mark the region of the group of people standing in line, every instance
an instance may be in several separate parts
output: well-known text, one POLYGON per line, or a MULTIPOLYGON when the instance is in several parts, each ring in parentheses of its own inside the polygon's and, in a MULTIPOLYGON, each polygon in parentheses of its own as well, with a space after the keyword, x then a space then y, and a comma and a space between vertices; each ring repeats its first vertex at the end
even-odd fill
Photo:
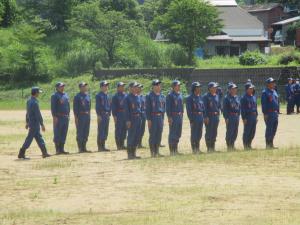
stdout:
POLYGON ((300 112, 300 83, 298 78, 294 79, 295 78, 288 78, 288 84, 287 84, 285 89, 286 93, 287 109, 287 114, 289 115, 295 113, 295 105, 296 107, 296 111, 298 115, 300 112))
MULTIPOLYGON (((184 108, 184 100, 180 91, 181 83, 178 79, 171 82, 171 90, 166 97, 162 93, 162 82, 156 78, 152 83, 152 89, 145 97, 142 93, 143 89, 143 84, 135 82, 128 83, 128 93, 126 93, 126 84, 122 82, 117 82, 116 93, 111 99, 108 93, 109 81, 100 81, 100 92, 96 95, 95 102, 98 127, 97 140, 98 152, 110 151, 105 145, 109 131, 109 122, 112 114, 115 125, 115 142, 118 150, 127 150, 128 159, 135 159, 139 158, 136 153, 137 149, 141 147, 147 121, 149 133, 149 144, 151 157, 157 157, 161 156, 159 149, 161 145, 165 114, 166 114, 169 125, 168 143, 171 156, 179 154, 178 147, 182 132, 184 108), (127 147, 124 146, 127 137, 127 147)), ((202 85, 198 82, 192 82, 191 87, 191 93, 186 99, 186 110, 190 125, 191 134, 190 139, 193 154, 200 154, 200 141, 202 137, 203 126, 205 126, 205 140, 208 153, 214 152, 220 118, 222 113, 226 123, 226 144, 229 151, 235 150, 235 143, 238 133, 239 122, 241 117, 244 125, 243 142, 245 150, 252 150, 252 144, 256 131, 257 118, 258 114, 257 107, 257 98, 255 92, 255 87, 249 79, 244 86, 245 92, 242 97, 238 96, 238 86, 232 82, 228 83, 227 93, 224 98, 222 90, 216 82, 208 83, 207 93, 202 96, 202 85)), ((54 141, 57 155, 68 154, 64 147, 67 136, 70 114, 70 99, 64 90, 65 84, 59 81, 56 86, 56 91, 51 98, 51 111, 53 118, 54 141)), ((89 135, 91 116, 91 100, 88 90, 88 84, 82 81, 79 85, 79 92, 73 99, 73 109, 77 133, 76 137, 79 153, 89 153, 86 146, 89 135)), ((31 91, 32 96, 27 102, 26 127, 29 131, 26 139, 19 152, 18 158, 26 159, 25 153, 35 137, 44 158, 50 156, 47 152, 46 146, 39 129, 45 130, 37 98, 41 92, 40 88, 34 86, 31 91)), ((267 149, 275 149, 273 142, 276 133, 278 124, 279 104, 278 95, 275 89, 276 81, 269 77, 266 81, 266 86, 261 95, 262 112, 266 126, 265 139, 267 149)))

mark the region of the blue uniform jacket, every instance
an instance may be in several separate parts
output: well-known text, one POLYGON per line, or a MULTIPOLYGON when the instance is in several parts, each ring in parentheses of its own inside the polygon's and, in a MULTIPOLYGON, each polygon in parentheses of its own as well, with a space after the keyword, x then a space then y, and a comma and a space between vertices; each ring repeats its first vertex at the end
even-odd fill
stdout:
POLYGON ((119 112, 125 112, 125 107, 124 109, 125 103, 125 99, 127 95, 125 93, 121 92, 117 92, 113 97, 112 100, 112 104, 111 106, 112 110, 112 114, 113 116, 117 116, 119 112))
POLYGON ((165 96, 161 94, 160 95, 156 95, 154 92, 150 92, 146 97, 146 116, 147 120, 151 120, 152 116, 152 114, 160 113, 164 114, 165 113, 166 101, 165 96))
POLYGON ((266 114, 274 112, 279 112, 278 96, 276 91, 275 90, 271 90, 267 88, 263 91, 261 99, 262 109, 263 114, 266 114))
POLYGON ((216 115, 220 113, 221 106, 219 97, 216 93, 216 95, 212 95, 211 93, 208 93, 204 95, 203 99, 205 108, 206 108, 204 117, 209 117, 211 115, 216 115))
POLYGON ((243 120, 247 119, 247 116, 252 115, 258 115, 257 106, 257 99, 255 95, 251 96, 247 94, 245 94, 241 99, 241 115, 243 120))
POLYGON ((39 106, 38 100, 34 97, 31 97, 27 102, 27 107, 26 120, 26 124, 31 128, 39 128, 39 126, 43 126, 43 119, 40 111, 39 106))
POLYGON ((66 93, 56 92, 51 97, 51 110, 52 116, 56 117, 57 116, 68 116, 70 112, 70 108, 69 97, 66 93))
POLYGON ((133 119, 132 115, 133 116, 141 115, 141 101, 139 96, 131 93, 127 95, 125 99, 125 117, 127 122, 129 122, 133 119))
POLYGON ((141 105, 141 109, 142 117, 145 118, 146 118, 146 100, 144 95, 140 95, 139 98, 140 96, 141 105))
POLYGON ((96 105, 95 107, 97 115, 105 114, 109 114, 110 116, 111 110, 111 101, 109 95, 103 92, 99 92, 96 96, 95 98, 96 100, 96 105))
POLYGON ((224 98, 223 107, 223 116, 226 120, 231 115, 235 115, 239 116, 240 114, 241 107, 240 102, 240 100, 238 96, 233 96, 229 94, 224 98))
POLYGON ((172 117, 174 114, 183 113, 184 109, 183 108, 183 98, 181 94, 182 93, 177 93, 173 91, 172 91, 167 95, 166 102, 166 112, 168 117, 172 117))
POLYGON ((197 96, 194 94, 192 94, 188 96, 186 100, 186 104, 187 114, 190 121, 192 122, 195 120, 195 116, 199 116, 201 112, 203 117, 205 113, 205 107, 203 99, 201 95, 197 96))
POLYGON ((91 109, 91 100, 89 95, 84 93, 79 93, 74 97, 73 106, 74 115, 77 117, 81 114, 89 114, 91 109))
POLYGON ((286 94, 286 99, 287 101, 293 97, 294 95, 294 88, 292 84, 287 84, 285 88, 286 94))

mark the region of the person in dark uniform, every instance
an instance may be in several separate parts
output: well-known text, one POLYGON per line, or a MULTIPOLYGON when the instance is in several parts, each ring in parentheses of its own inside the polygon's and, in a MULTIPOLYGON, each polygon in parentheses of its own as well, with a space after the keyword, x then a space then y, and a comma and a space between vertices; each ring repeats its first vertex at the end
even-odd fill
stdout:
POLYGON ((144 148, 142 144, 143 137, 145 132, 146 116, 146 105, 145 101, 146 101, 145 97, 142 93, 143 85, 141 84, 139 84, 138 89, 138 94, 141 100, 141 109, 142 113, 141 118, 141 128, 139 141, 138 146, 138 148, 144 148))
POLYGON ((157 79, 156 79, 152 81, 152 90, 146 97, 146 115, 148 124, 149 134, 149 142, 151 157, 157 157, 161 156, 159 152, 159 148, 161 143, 163 129, 164 121, 164 116, 166 104, 166 100, 164 95, 162 94, 161 93, 161 81, 157 79))
POLYGON ((100 152, 111 151, 105 147, 105 143, 107 139, 109 126, 109 122, 111 113, 111 102, 110 98, 108 94, 109 82, 105 81, 101 81, 100 84, 100 92, 96 95, 95 100, 96 98, 96 110, 98 126, 98 130, 97 141, 98 151, 100 152))
POLYGON ((223 116, 225 120, 226 126, 226 139, 227 149, 230 151, 235 150, 235 142, 238 134, 238 130, 240 117, 240 112, 241 108, 240 104, 240 100, 237 94, 237 90, 238 88, 236 84, 232 83, 227 87, 229 92, 224 99, 223 106, 223 116))
POLYGON ((191 145, 193 153, 196 154, 200 153, 200 141, 202 137, 203 126, 204 120, 205 108, 202 96, 201 95, 201 84, 198 82, 193 82, 191 86, 191 94, 187 97, 186 102, 186 108, 188 117, 190 122, 191 132, 191 145))
POLYGON ((127 129, 128 129, 127 146, 128 159, 136 159, 141 158, 136 156, 136 151, 138 144, 140 136, 141 122, 142 122, 141 117, 142 110, 141 109, 141 102, 140 98, 138 94, 138 88, 139 84, 137 82, 133 82, 129 84, 129 86, 131 93, 128 94, 125 99, 125 114, 127 129))
POLYGON ((294 85, 294 97, 295 95, 294 99, 297 111, 297 115, 298 114, 300 113, 300 86, 299 79, 297 78, 294 85))
POLYGON ((79 85, 80 92, 74 97, 73 106, 75 121, 77 132, 77 138, 76 136, 79 152, 80 153, 87 153, 86 143, 87 143, 89 134, 91 117, 90 116, 91 105, 91 101, 90 97, 88 93, 88 84, 82 81, 79 85))
POLYGON ((51 100, 51 111, 53 119, 53 120, 54 142, 57 155, 62 154, 69 154, 64 149, 65 144, 68 131, 70 110, 69 96, 64 92, 65 84, 61 82, 59 82, 55 85, 56 89, 56 92, 52 95, 51 100))
POLYGON ((45 127, 43 121, 43 120, 39 107, 39 103, 37 99, 38 98, 40 93, 42 92, 39 87, 32 87, 31 92, 31 97, 27 102, 26 124, 25 128, 28 129, 28 134, 23 145, 20 150, 18 156, 19 159, 28 159, 25 155, 26 150, 29 148, 33 140, 34 139, 35 139, 42 153, 42 157, 45 158, 50 156, 47 152, 46 146, 43 138, 40 132, 40 128, 42 128, 42 131, 45 132, 45 127))
POLYGON ((254 94, 254 90, 255 86, 251 83, 246 83, 245 86, 245 93, 241 99, 241 114, 244 125, 243 137, 243 141, 244 149, 247 150, 251 150, 252 148, 252 140, 254 139, 256 131, 257 119, 258 114, 257 107, 257 99, 255 95, 254 94))
POLYGON ((293 78, 288 78, 288 83, 285 88, 286 95, 287 107, 287 115, 289 115, 293 113, 294 101, 295 98, 294 97, 293 80, 293 78))
POLYGON ((261 96, 262 111, 264 115, 264 118, 266 126, 265 138, 266 142, 266 148, 269 149, 275 149, 273 142, 275 136, 277 131, 278 123, 278 114, 279 110, 278 97, 277 93, 275 90, 275 80, 272 78, 268 78, 266 81, 266 87, 261 96))
POLYGON ((219 123, 219 118, 221 107, 219 96, 217 93, 217 84, 214 82, 210 82, 208 85, 208 93, 205 94, 203 98, 204 103, 206 111, 205 110, 204 120, 206 131, 205 137, 208 154, 215 151, 215 145, 219 123))
POLYGON ((125 83, 121 82, 117 82, 117 93, 113 96, 112 101, 112 114, 114 119, 115 125, 115 141, 117 146, 117 150, 124 150, 126 149, 124 144, 125 138, 126 140, 127 130, 126 126, 125 111, 124 107, 125 105, 125 99, 127 95, 125 92, 125 83))
POLYGON ((183 98, 180 92, 180 85, 181 85, 180 81, 176 80, 175 79, 172 83, 172 91, 167 95, 166 100, 166 113, 168 117, 169 127, 169 134, 168 138, 170 153, 171 156, 178 154, 178 144, 182 133, 183 115, 184 110, 183 105, 183 98))
MULTIPOLYGON (((220 109, 222 113, 223 107, 223 100, 224 94, 222 88, 219 83, 216 82, 217 88, 217 94, 219 98, 220 104, 220 109)), ((231 83, 230 81, 229 83, 231 83)))

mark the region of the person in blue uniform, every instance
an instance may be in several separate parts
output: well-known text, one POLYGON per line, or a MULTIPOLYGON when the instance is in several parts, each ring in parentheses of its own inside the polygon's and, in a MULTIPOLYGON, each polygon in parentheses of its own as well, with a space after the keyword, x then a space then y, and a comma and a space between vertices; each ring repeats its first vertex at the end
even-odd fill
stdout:
POLYGON ((241 115, 243 122, 244 126, 243 137, 243 141, 244 149, 247 150, 251 150, 252 148, 252 142, 255 136, 256 130, 258 112, 257 109, 257 99, 255 95, 254 94, 255 86, 251 83, 246 83, 245 86, 245 93, 241 99, 241 115))
POLYGON ((297 78, 294 85, 294 99, 296 107, 297 113, 298 115, 300 112, 300 83, 298 78, 297 78))
POLYGON ((169 127, 169 134, 168 138, 170 153, 171 156, 178 154, 178 144, 182 133, 183 113, 184 110, 183 105, 183 98, 180 92, 180 85, 181 85, 180 81, 176 80, 175 79, 172 83, 172 91, 167 95, 166 100, 166 113, 168 117, 169 127))
POLYGON ((64 92, 65 84, 61 82, 59 82, 54 86, 56 87, 56 91, 51 97, 51 111, 53 119, 54 142, 57 155, 62 154, 69 154, 64 149, 65 144, 68 131, 69 124, 70 108, 69 98, 68 94, 64 92))
POLYGON ((138 148, 144 148, 142 144, 143 137, 145 132, 146 118, 146 97, 142 94, 143 86, 142 84, 139 84, 138 89, 138 94, 141 100, 141 128, 139 141, 138 146, 138 148))
POLYGON ((193 153, 196 154, 200 153, 200 141, 202 137, 203 126, 204 120, 205 108, 203 99, 201 95, 201 84, 198 82, 193 82, 191 86, 191 94, 187 97, 186 102, 186 108, 188 117, 190 122, 191 134, 191 138, 190 140, 193 153))
POLYGON ((149 142, 151 157, 157 157, 161 156, 159 152, 159 148, 161 143, 163 129, 164 121, 164 116, 166 104, 166 100, 164 95, 162 94, 161 93, 161 81, 157 79, 156 79, 152 81, 152 90, 146 97, 146 114, 149 132, 149 142))
POLYGON ((26 122, 26 126, 24 127, 28 130, 28 134, 23 145, 19 151, 18 158, 21 159, 28 159, 25 155, 26 151, 30 146, 33 140, 34 139, 35 139, 42 153, 42 157, 45 158, 50 156, 47 152, 46 146, 43 138, 41 134, 40 130, 42 127, 42 131, 45 132, 45 128, 39 106, 38 98, 40 93, 42 92, 39 87, 32 87, 31 92, 31 97, 27 102, 26 122))
POLYGON ((288 78, 288 83, 285 87, 286 96, 287 106, 287 114, 289 115, 293 113, 294 101, 295 98, 294 97, 293 80, 293 78, 288 78))
POLYGON ((109 126, 109 122, 111 113, 111 102, 110 98, 108 94, 109 82, 105 81, 101 81, 100 84, 100 92, 96 95, 95 99, 96 103, 96 109, 98 128, 97 137, 97 141, 98 151, 101 152, 110 151, 110 150, 106 148, 105 143, 107 139, 109 126))
POLYGON ((141 102, 140 98, 138 94, 138 88, 139 84, 137 82, 133 82, 129 84, 129 87, 131 92, 126 96, 125 101, 125 114, 127 129, 128 129, 127 146, 128 160, 141 158, 136 156, 136 151, 138 144, 140 136, 141 122, 142 122, 141 117, 142 113, 141 106, 141 102))
MULTIPOLYGON (((223 108, 223 100, 224 94, 222 88, 219 83, 216 82, 217 88, 217 94, 219 98, 220 104, 220 109, 222 112, 223 108)), ((230 81, 229 83, 231 83, 230 81)))
POLYGON ((125 103, 125 99, 127 95, 125 92, 125 83, 121 82, 117 82, 117 93, 113 96, 112 101, 112 114, 114 119, 115 125, 115 141, 117 146, 117 150, 124 150, 126 149, 124 143, 127 135, 127 131, 125 115, 125 107, 124 109, 125 103))
POLYGON ((219 118, 221 107, 219 96, 217 93, 217 84, 214 82, 210 82, 208 85, 208 93, 205 94, 203 98, 204 103, 206 111, 205 110, 204 121, 206 129, 205 137, 208 154, 215 151, 215 145, 219 123, 219 118))
POLYGON ((240 112, 241 108, 240 104, 240 100, 237 94, 237 92, 238 88, 236 84, 232 83, 228 85, 228 92, 229 92, 224 99, 223 106, 223 116, 225 120, 226 126, 226 139, 227 149, 230 151, 235 150, 235 142, 238 134, 238 130, 240 117, 240 112))
POLYGON ((85 153, 89 152, 86 147, 86 146, 88 139, 90 127, 90 122, 91 118, 90 116, 91 104, 91 100, 88 91, 88 84, 82 81, 79 85, 80 92, 74 97, 73 104, 73 108, 74 114, 77 133, 77 136, 76 136, 79 153, 85 153))
POLYGON ((266 148, 269 149, 273 149, 275 148, 273 143, 275 135, 276 135, 278 124, 278 114, 279 110, 278 97, 277 93, 275 90, 275 80, 272 78, 268 78, 266 81, 266 87, 262 93, 261 99, 262 109, 266 126, 265 138, 266 142, 266 148))

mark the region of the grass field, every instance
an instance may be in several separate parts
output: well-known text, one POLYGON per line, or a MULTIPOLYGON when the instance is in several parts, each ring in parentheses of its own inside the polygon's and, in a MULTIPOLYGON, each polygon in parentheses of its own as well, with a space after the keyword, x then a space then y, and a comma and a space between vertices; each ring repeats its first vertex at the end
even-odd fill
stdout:
MULTIPOLYGON (((163 225, 208 225, 271 225, 300 224, 300 164, 299 115, 281 116, 279 128, 275 143, 281 149, 277 150, 257 150, 249 152, 240 151, 230 153, 224 152, 225 141, 224 137, 225 131, 224 120, 220 124, 217 148, 222 153, 194 155, 190 154, 188 121, 185 119, 179 150, 185 155, 169 158, 167 146, 161 150, 166 157, 155 159, 149 158, 149 148, 139 150, 138 155, 142 156, 142 160, 132 161, 126 160, 126 151, 116 151, 113 139, 113 125, 111 121, 108 145, 113 151, 107 153, 77 154, 73 117, 71 119, 70 130, 66 147, 72 154, 65 156, 54 156, 48 159, 41 159, 39 151, 35 142, 27 153, 31 160, 17 160, 16 155, 26 135, 24 127, 24 111, 1 111, 0 112, 0 225, 50 225, 54 224, 117 225, 121 224, 130 225, 154 224, 163 225)), ((47 131, 44 135, 50 153, 54 153, 52 138, 52 124, 50 112, 46 110, 42 112, 45 118, 47 131)), ((259 149, 264 148, 264 124, 260 115, 254 146, 259 149)), ((89 150, 96 151, 96 121, 93 113, 90 139, 88 145, 89 150)), ((242 149, 241 137, 242 126, 240 126, 237 148, 242 149)), ((168 128, 166 124, 162 143, 167 144, 168 128)), ((147 147, 148 136, 147 131, 143 141, 147 147)), ((202 151, 206 151, 202 140, 202 151)))

